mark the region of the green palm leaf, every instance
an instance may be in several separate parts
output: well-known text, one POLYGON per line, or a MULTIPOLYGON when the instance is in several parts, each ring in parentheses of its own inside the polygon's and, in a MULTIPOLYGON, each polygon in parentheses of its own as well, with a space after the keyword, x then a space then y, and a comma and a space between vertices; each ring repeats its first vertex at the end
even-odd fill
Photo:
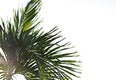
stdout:
POLYGON ((1 63, 0 66, 0 79, 5 80, 10 80, 14 77, 11 77, 15 74, 20 74, 24 75, 27 80, 72 80, 71 75, 76 77, 80 77, 77 74, 81 73, 79 64, 80 62, 73 59, 73 58, 78 57, 77 52, 69 52, 72 48, 70 44, 68 43, 63 43, 65 38, 63 38, 60 34, 61 30, 60 32, 57 27, 55 27, 49 31, 48 32, 44 32, 41 27, 41 29, 36 29, 36 28, 41 22, 42 21, 38 21, 38 14, 41 8, 41 0, 30 0, 25 8, 22 8, 16 11, 14 11, 13 20, 14 21, 10 21, 4 22, 2 19, 1 22, 0 43, 0 46, 4 53, 4 57, 3 55, 0 55, 0 56, 4 61, 4 63, 1 63))

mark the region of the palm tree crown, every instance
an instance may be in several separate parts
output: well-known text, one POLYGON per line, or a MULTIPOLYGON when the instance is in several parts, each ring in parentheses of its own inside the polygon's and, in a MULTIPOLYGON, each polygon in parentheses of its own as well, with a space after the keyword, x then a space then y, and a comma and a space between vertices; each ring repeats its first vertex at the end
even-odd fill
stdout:
POLYGON ((10 80, 14 77, 11 77, 15 74, 21 74, 25 76, 26 80, 71 80, 73 79, 70 76, 70 75, 78 77, 80 77, 76 75, 76 73, 80 73, 78 62, 79 64, 79 61, 74 60, 73 57, 77 57, 76 52, 67 52, 73 47, 70 47, 70 43, 63 43, 64 38, 60 35, 60 32, 57 27, 55 27, 49 31, 48 32, 43 31, 41 27, 41 29, 36 29, 36 27, 38 27, 41 22, 42 21, 38 21, 38 14, 41 8, 41 0, 30 0, 26 6, 25 8, 20 8, 19 10, 15 11, 14 10, 13 20, 14 21, 10 20, 6 22, 5 23, 2 19, 1 21, 0 32, 0 47, 3 51, 3 55, 1 52, 0 57, 0 79, 5 80, 10 80))

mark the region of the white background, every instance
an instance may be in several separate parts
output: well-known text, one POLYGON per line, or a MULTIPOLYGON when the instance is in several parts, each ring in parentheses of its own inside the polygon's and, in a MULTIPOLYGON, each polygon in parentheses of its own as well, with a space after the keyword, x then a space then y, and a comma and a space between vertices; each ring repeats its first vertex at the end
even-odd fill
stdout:
MULTIPOLYGON (((74 78, 74 80, 120 80, 120 1, 118 0, 43 0, 42 10, 41 10, 40 14, 41 14, 40 18, 42 18, 44 22, 43 23, 44 28, 47 29, 51 29, 51 27, 58 26, 63 32, 61 34, 67 38, 67 41, 69 41, 74 45, 76 46, 76 50, 78 50, 80 55, 80 59, 82 62, 81 66, 82 70, 82 72, 81 79, 78 79, 74 78)), ((0 17, 7 19, 12 15, 13 8, 15 8, 16 9, 24 4, 26 4, 27 0, 4 0, 0 2, 0 17)))

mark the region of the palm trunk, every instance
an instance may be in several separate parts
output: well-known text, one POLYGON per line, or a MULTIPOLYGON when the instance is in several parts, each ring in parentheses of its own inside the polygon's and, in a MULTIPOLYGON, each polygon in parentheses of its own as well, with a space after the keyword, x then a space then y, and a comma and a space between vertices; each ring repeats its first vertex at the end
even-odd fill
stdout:
POLYGON ((6 75, 6 80, 11 80, 12 76, 11 73, 12 75, 12 67, 10 65, 8 68, 7 77, 6 75))
POLYGON ((7 75, 6 80, 11 80, 11 75, 7 75))
POLYGON ((8 53, 9 53, 7 56, 8 68, 7 77, 6 75, 6 80, 11 80, 12 78, 13 70, 13 66, 16 61, 16 59, 15 50, 16 50, 14 46, 10 46, 8 49, 8 53))

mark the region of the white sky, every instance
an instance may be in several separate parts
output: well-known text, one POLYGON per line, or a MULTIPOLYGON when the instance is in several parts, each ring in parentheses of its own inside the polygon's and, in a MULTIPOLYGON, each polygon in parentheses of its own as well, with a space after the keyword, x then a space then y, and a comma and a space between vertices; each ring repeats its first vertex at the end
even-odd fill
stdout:
MULTIPOLYGON (((120 58, 120 1, 118 0, 43 0, 43 3, 41 13, 41 18, 43 18, 43 24, 45 29, 49 29, 57 25, 59 26, 60 30, 63 30, 62 35, 66 37, 68 42, 69 41, 74 45, 76 46, 76 50, 78 50, 81 57, 80 58, 83 63, 81 64, 82 68, 82 72, 81 79, 78 79, 80 80, 120 80, 120 62, 119 64, 120 58)), ((0 2, 0 17, 4 18, 8 17, 12 15, 13 8, 16 8, 24 3, 24 4, 29 0, 4 0, 0 2)), ((76 78, 73 80, 78 80, 76 78)))

